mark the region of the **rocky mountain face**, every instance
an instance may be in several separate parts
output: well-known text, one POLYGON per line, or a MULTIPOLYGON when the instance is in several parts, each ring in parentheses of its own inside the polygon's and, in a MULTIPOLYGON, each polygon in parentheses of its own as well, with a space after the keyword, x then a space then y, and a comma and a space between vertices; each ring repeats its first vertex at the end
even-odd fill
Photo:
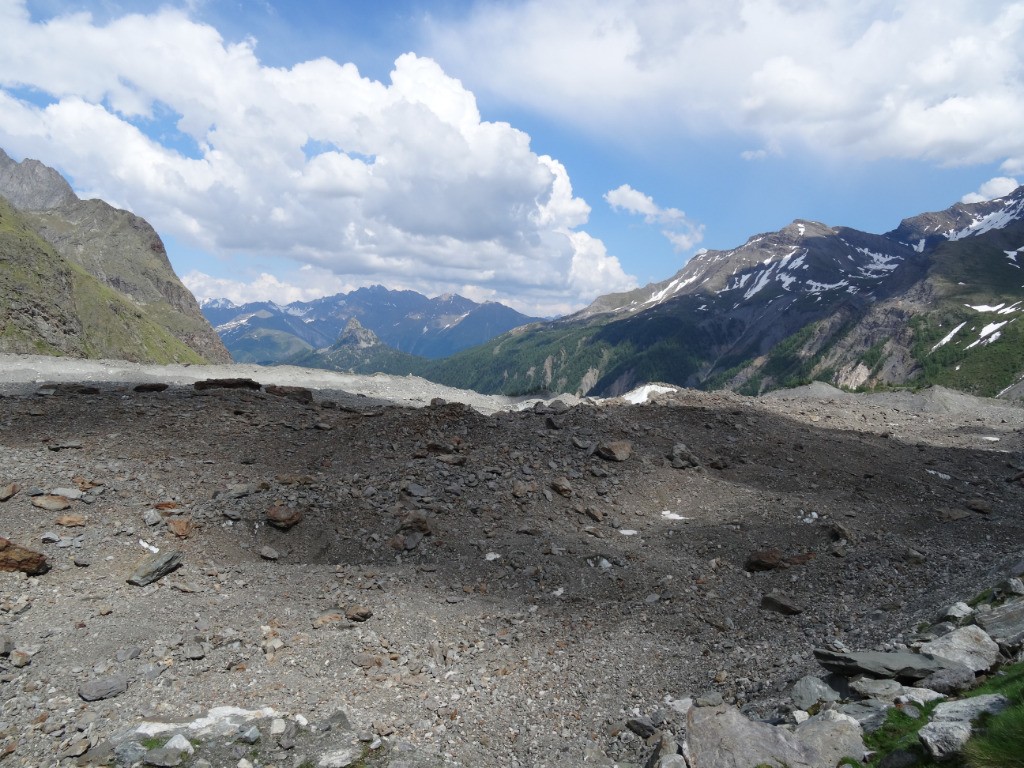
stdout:
POLYGON ((99 200, 79 200, 60 174, 35 160, 16 162, 0 149, 0 188, 4 269, 5 329, 0 335, 2 350, 161 362, 230 362, 229 354, 200 311, 194 297, 175 275, 159 236, 146 221, 126 211, 116 209, 99 200))
POLYGON ((382 344, 400 352, 426 358, 440 358, 482 343, 511 329, 537 320, 497 303, 479 304, 458 295, 450 294, 429 298, 413 291, 392 291, 379 285, 310 301, 279 305, 272 302, 256 302, 238 306, 225 299, 206 300, 201 304, 204 315, 215 327, 236 362, 272 363, 293 362, 295 354, 301 354, 308 364, 316 364, 314 350, 326 350, 337 342, 352 318, 376 335, 382 344))
POLYGON ((881 235, 800 220, 777 232, 756 235, 734 250, 701 252, 671 279, 628 293, 603 296, 580 313, 557 321, 522 328, 428 368, 424 374, 444 383, 493 392, 565 391, 580 394, 616 395, 646 381, 661 381, 702 388, 726 387, 750 394, 818 379, 849 388, 938 383, 983 395, 1020 395, 1024 376, 1024 327, 1019 321, 1024 304, 1024 194, 1024 187, 1001 200, 953 207, 907 219, 894 231, 881 235))

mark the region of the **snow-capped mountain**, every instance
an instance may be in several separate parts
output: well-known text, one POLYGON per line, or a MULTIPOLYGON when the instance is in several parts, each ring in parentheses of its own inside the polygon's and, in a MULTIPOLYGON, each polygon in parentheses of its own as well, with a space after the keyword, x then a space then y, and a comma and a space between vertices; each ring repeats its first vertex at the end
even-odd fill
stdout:
POLYGON ((436 376, 446 383, 489 391, 563 390, 604 395, 620 393, 649 380, 693 386, 726 386, 748 392, 819 378, 845 386, 937 382, 985 394, 999 394, 1024 376, 1024 273, 1024 187, 1003 198, 983 203, 953 205, 946 210, 907 218, 893 231, 880 235, 798 219, 777 232, 758 234, 730 251, 702 251, 669 279, 627 293, 606 295, 576 315, 496 340, 479 351, 465 353, 442 365, 436 376))
POLYGON ((256 302, 237 306, 226 299, 209 299, 201 303, 202 312, 215 328, 237 362, 279 363, 297 354, 326 349, 334 345, 352 318, 376 335, 383 344, 406 353, 428 358, 442 357, 486 341, 513 328, 536 320, 499 303, 479 304, 453 293, 430 298, 412 291, 391 291, 379 285, 312 301, 280 305, 273 302, 256 302))

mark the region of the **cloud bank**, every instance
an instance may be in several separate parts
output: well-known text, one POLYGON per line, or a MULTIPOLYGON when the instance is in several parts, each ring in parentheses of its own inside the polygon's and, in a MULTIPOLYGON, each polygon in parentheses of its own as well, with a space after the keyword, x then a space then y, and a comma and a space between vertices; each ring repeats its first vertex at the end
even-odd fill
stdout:
POLYGON ((749 161, 802 150, 840 160, 914 159, 945 166, 998 163, 1008 176, 1024 170, 1024 49, 1024 3, 1019 0, 886 0, 798 2, 791 0, 608 0, 596 6, 565 0, 529 0, 517 3, 481 3, 464 21, 431 27, 431 49, 444 65, 466 74, 471 87, 508 102, 556 118, 577 130, 640 146, 668 135, 716 135, 723 131, 756 144, 740 154, 749 161))
MULTIPOLYGON (((17 155, 36 157, 69 173, 83 195, 98 196, 147 216, 159 230, 209 254, 285 257, 314 269, 296 290, 374 281, 436 294, 456 286, 545 315, 568 311, 600 293, 628 288, 636 283, 600 243, 581 230, 591 208, 574 194, 566 169, 557 160, 532 152, 529 136, 507 124, 482 121, 474 95, 431 59, 407 53, 397 59, 388 84, 364 78, 354 66, 323 58, 280 69, 261 65, 254 41, 226 42, 215 28, 195 21, 184 10, 166 9, 150 15, 126 15, 101 26, 87 14, 66 15, 43 22, 32 21, 23 0, 0 0, 4 45, 0 47, 0 145, 17 155)), ((200 271, 190 276, 191 286, 217 285, 200 271)), ((251 287, 282 288, 258 273, 251 287)))

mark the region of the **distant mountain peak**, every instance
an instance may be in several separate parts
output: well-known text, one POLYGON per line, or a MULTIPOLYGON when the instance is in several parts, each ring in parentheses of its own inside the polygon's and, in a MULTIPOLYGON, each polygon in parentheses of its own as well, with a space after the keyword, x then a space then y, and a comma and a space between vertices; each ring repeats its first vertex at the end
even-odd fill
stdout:
POLYGON ((23 211, 41 211, 53 209, 79 201, 69 183, 55 170, 34 159, 26 159, 18 164, 0 148, 0 193, 16 208, 23 211))

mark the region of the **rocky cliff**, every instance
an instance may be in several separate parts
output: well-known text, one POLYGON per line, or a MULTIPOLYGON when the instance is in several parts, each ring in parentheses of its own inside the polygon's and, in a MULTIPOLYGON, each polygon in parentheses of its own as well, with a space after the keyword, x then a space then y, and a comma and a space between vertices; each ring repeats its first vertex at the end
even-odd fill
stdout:
POLYGON ((0 343, 5 351, 28 351, 91 357, 102 356, 153 362, 230 362, 230 355, 200 311, 196 300, 174 273, 159 235, 144 219, 99 200, 80 200, 60 174, 35 160, 16 162, 0 149, 0 198, 6 198, 3 214, 4 314, 12 331, 4 333, 0 343), (45 277, 60 274, 68 279, 51 283, 45 277), (90 339, 81 335, 88 326, 90 339), (86 293, 98 301, 84 300, 86 293))

